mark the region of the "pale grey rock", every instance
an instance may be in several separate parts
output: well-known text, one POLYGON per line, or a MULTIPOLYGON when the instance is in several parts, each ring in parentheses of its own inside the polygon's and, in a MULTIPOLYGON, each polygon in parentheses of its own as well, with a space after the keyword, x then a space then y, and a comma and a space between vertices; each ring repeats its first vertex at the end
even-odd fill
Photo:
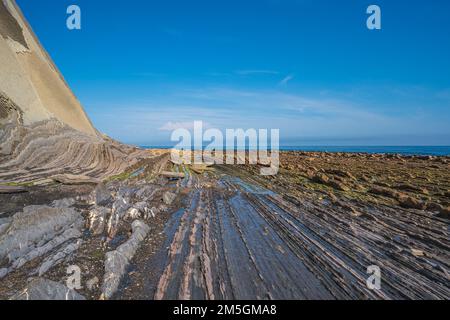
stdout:
POLYGON ((95 277, 91 279, 86 282, 86 286, 89 291, 93 291, 97 286, 98 288, 99 281, 98 277, 95 277))
POLYGON ((75 199, 71 198, 64 198, 66 199, 56 200, 52 202, 52 207, 59 208, 63 208, 72 207, 75 203, 75 199))
POLYGON ((5 232, 6 232, 12 221, 12 218, 0 218, 0 236, 5 232))
POLYGON ((106 253, 105 268, 105 272, 102 289, 102 298, 106 299, 110 299, 118 289, 121 279, 124 274, 129 263, 126 257, 116 251, 106 253))
POLYGON ((72 208, 56 208, 45 206, 31 206, 23 208, 23 211, 14 215, 8 229, 0 237, 0 260, 7 258, 13 269, 21 267, 27 262, 32 260, 47 253, 71 239, 80 237, 82 227, 84 223, 82 216, 72 208))
POLYGON ((81 237, 81 233, 78 229, 72 228, 63 232, 61 235, 57 236, 43 245, 37 247, 21 257, 15 260, 12 264, 12 268, 16 269, 20 268, 28 262, 36 258, 44 255, 52 251, 52 250, 70 240, 75 239, 81 237))
POLYGON ((168 191, 163 194, 163 200, 166 205, 171 205, 176 198, 176 194, 172 192, 168 191))
POLYGON ((157 208, 153 207, 149 210, 147 217, 147 219, 151 218, 155 218, 156 216, 159 212, 159 210, 157 208))
POLYGON ((133 205, 130 209, 128 209, 126 217, 127 219, 136 220, 142 218, 146 218, 149 211, 148 207, 146 202, 138 202, 134 204, 133 205))
POLYGON ((111 193, 102 182, 96 186, 96 187, 92 193, 91 196, 92 203, 98 206, 107 206, 111 201, 112 203, 112 197, 111 193))
POLYGON ((144 223, 141 221, 137 220, 132 223, 132 234, 128 241, 117 248, 117 250, 106 253, 105 268, 105 272, 102 289, 102 295, 104 299, 110 299, 118 289, 122 277, 125 273, 130 261, 134 256, 140 244, 145 238, 151 229, 144 223))
POLYGON ((152 198, 156 190, 153 186, 149 186, 147 185, 138 190, 135 194, 138 199, 143 200, 147 200, 152 198))
POLYGON ((108 237, 113 238, 117 232, 117 230, 121 220, 125 217, 127 211, 130 207, 129 200, 123 197, 119 196, 117 200, 114 203, 112 209, 112 213, 108 221, 107 228, 108 237))
POLYGON ((131 198, 135 193, 137 189, 126 186, 121 186, 118 191, 117 194, 118 197, 121 197, 127 199, 131 198))
POLYGON ((71 300, 86 300, 85 298, 74 290, 70 289, 63 284, 46 279, 42 278, 37 278, 32 280, 22 292, 12 297, 11 300, 33 300, 37 301, 52 300, 60 301, 71 300))
POLYGON ((136 208, 133 207, 133 208, 128 209, 127 214, 127 218, 131 218, 133 220, 141 218, 141 211, 136 208))
POLYGON ((133 203, 133 207, 137 209, 142 213, 144 213, 148 210, 147 203, 148 202, 140 201, 142 202, 138 202, 134 204, 133 203))
POLYGON ((37 274, 38 272, 39 277, 43 276, 48 271, 62 262, 69 256, 79 249, 83 242, 80 238, 75 242, 71 243, 66 246, 61 250, 55 254, 47 258, 42 264, 38 270, 37 274))
POLYGON ((100 207, 96 207, 90 211, 89 216, 89 228, 92 233, 96 236, 103 234, 104 230, 105 230, 107 218, 108 216, 111 212, 111 210, 107 208, 98 206, 100 207))
POLYGON ((8 269, 6 268, 1 268, 0 271, 0 279, 4 278, 8 273, 8 269))

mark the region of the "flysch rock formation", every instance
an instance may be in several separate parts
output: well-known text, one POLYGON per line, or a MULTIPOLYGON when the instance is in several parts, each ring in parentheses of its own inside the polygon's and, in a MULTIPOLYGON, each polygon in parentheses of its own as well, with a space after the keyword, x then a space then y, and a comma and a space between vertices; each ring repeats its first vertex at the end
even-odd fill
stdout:
POLYGON ((0 299, 39 300, 126 299, 244 299, 450 299, 450 157, 284 152, 280 152, 280 173, 275 176, 260 176, 263 165, 205 166, 175 165, 166 150, 141 150, 121 144, 97 133, 48 56, 39 44, 14 2, 10 0, 0 0, 0 299), (368 287, 368 266, 379 266, 382 276, 380 289, 368 287))
MULTIPOLYGON (((39 182, 40 180, 63 174, 96 178, 102 178, 119 173, 145 155, 144 151, 128 146, 123 145, 99 133, 93 126, 82 107, 47 53, 39 42, 16 4, 14 0, 0 0, 0 185, 7 183, 39 182)), ((77 178, 69 179, 61 178, 75 182, 77 178)))
POLYGON ((47 53, 40 44, 18 7, 13 0, 1 0, 0 8, 0 90, 23 111, 23 124, 30 125, 42 121, 56 118, 73 128, 87 134, 96 135, 97 133, 83 109, 47 53))
MULTIPOLYGON (((122 144, 98 132, 93 126, 82 107, 47 53, 37 39, 14 0, 0 0, 0 196, 0 291, 13 289, 14 295, 8 294, 6 298, 24 300, 80 300, 85 298, 66 286, 65 276, 51 279, 53 270, 60 265, 64 269, 80 250, 91 250, 87 256, 95 256, 97 250, 107 249, 111 251, 110 257, 100 256, 94 260, 102 263, 107 260, 106 272, 111 275, 117 266, 121 271, 105 280, 105 297, 110 298, 116 290, 129 262, 149 231, 149 227, 137 219, 148 219, 155 216, 141 199, 141 203, 131 203, 128 195, 111 189, 117 176, 123 175, 143 161, 159 161, 160 153, 122 144), (126 233, 129 228, 134 231, 127 241, 126 233), (103 181, 109 181, 108 189, 103 185, 103 181)), ((86 280, 86 287, 93 289, 99 286, 100 280, 96 277, 86 280)))

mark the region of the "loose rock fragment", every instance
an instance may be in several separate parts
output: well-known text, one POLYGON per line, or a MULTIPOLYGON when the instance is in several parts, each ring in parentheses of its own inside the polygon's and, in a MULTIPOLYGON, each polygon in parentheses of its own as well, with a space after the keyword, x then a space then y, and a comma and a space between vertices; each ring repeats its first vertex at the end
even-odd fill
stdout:
POLYGON ((108 235, 111 239, 116 235, 119 225, 121 221, 125 216, 127 212, 127 211, 130 207, 129 200, 128 200, 121 196, 119 196, 117 200, 114 203, 112 209, 112 213, 108 221, 107 227, 107 231, 108 235))
POLYGON ((168 191, 169 192, 165 192, 163 196, 163 200, 166 205, 171 205, 176 198, 176 194, 168 191))
POLYGON ((111 210, 107 208, 99 206, 100 207, 96 207, 90 211, 89 216, 89 228, 92 233, 96 236, 103 234, 105 230, 107 217, 111 212, 111 210))
POLYGON ((86 282, 86 286, 89 291, 93 291, 97 286, 98 288, 99 281, 98 277, 95 277, 91 279, 86 282))

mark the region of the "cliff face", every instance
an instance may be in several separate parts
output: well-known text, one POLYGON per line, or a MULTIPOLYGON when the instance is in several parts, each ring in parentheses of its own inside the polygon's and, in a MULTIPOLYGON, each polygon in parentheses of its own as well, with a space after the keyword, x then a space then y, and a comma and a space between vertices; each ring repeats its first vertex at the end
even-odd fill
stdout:
POLYGON ((44 120, 56 119, 76 130, 91 135, 98 135, 79 102, 65 82, 63 77, 37 39, 14 0, 0 0, 0 92, 20 108, 23 114, 23 125, 31 125, 44 120))
POLYGON ((102 178, 119 173, 145 155, 144 151, 118 143, 101 134, 94 128, 82 107, 66 83, 56 67, 33 33, 16 4, 14 0, 0 0, 0 183, 23 182, 35 181, 55 175, 66 174, 102 178))

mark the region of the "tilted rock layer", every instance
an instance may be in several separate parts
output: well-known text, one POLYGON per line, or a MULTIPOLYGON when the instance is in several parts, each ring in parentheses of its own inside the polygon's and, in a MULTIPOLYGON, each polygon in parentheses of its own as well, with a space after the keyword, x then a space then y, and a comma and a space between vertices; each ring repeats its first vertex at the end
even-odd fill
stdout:
POLYGON ((26 126, 45 120, 56 118, 73 128, 79 131, 95 136, 97 133, 85 113, 83 109, 47 53, 40 44, 21 12, 13 0, 0 0, 0 90, 13 101, 23 112, 23 120, 26 126))
POLYGON ((66 174, 102 178, 120 173, 127 167, 135 163, 141 155, 145 155, 144 151, 120 144, 100 134, 92 125, 80 104, 66 83, 49 56, 40 44, 13 0, 0 0, 0 182, 28 182, 48 178, 54 175, 66 174))

